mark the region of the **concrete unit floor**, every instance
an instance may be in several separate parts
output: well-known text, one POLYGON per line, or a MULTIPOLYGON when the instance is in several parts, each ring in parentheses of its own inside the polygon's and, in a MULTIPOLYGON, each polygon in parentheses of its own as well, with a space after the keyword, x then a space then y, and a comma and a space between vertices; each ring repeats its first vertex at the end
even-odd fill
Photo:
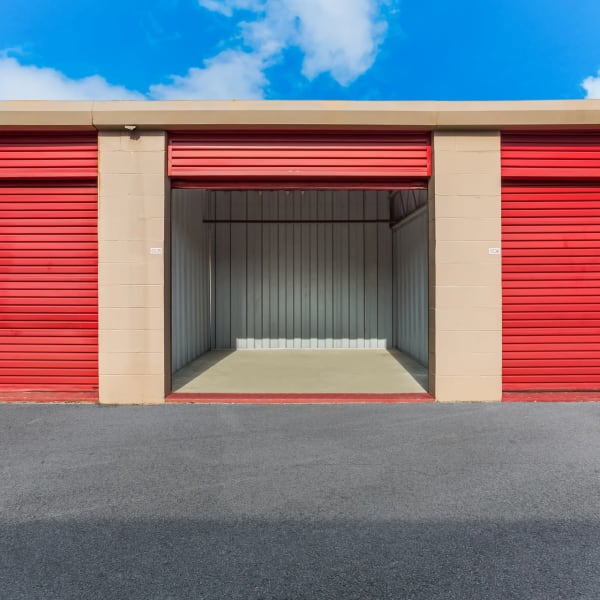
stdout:
POLYGON ((428 369, 406 355, 394 349, 292 350, 265 350, 215 350, 208 352, 179 370, 173 377, 172 391, 182 393, 426 393, 428 384, 428 369))

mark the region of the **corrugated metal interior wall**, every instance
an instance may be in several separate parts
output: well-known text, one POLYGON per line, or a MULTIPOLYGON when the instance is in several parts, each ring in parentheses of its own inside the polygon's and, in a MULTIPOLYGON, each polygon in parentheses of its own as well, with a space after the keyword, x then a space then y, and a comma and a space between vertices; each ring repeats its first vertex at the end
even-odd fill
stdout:
MULTIPOLYGON (((264 348, 380 348, 392 345, 391 234, 387 223, 345 223, 216 224, 215 247, 216 298, 215 307, 215 347, 264 348)), ((216 192, 212 197, 216 219, 269 220, 338 220, 389 219, 388 192, 368 191, 266 191, 262 192, 216 192)))
POLYGON ((173 230, 171 254, 172 274, 172 369, 176 371, 211 348, 211 242, 212 230, 203 220, 207 205, 207 192, 203 190, 172 190, 171 222, 173 230))
POLYGON ((225 191, 173 190, 172 207, 173 367, 175 371, 210 348, 387 348, 402 343, 408 353, 420 360, 427 359, 427 227, 423 231, 418 218, 415 224, 402 226, 393 234, 389 226, 390 200, 388 191, 287 190, 275 191, 225 191), (412 242, 423 234, 407 260, 399 260, 400 250, 412 242), (401 291, 394 280, 400 278, 408 285, 424 286, 411 292, 401 291), (409 332, 399 332, 400 323, 409 324, 409 332), (283 223, 279 221, 320 221, 307 223, 283 223), (424 340, 418 339, 425 327, 424 340), (393 252, 393 237, 398 240, 393 252))
POLYGON ((403 221, 393 230, 394 246, 394 281, 395 331, 395 346, 424 365, 428 363, 428 218, 427 207, 422 207, 403 221))

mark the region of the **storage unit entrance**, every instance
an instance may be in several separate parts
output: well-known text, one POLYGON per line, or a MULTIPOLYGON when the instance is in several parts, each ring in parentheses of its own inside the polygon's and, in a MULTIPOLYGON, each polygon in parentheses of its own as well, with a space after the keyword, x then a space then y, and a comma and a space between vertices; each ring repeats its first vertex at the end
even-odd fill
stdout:
POLYGON ((98 397, 98 251, 97 228, 98 201, 97 182, 98 146, 96 133, 1 133, 0 141, 0 399, 49 401, 86 400, 96 401, 98 397))
POLYGON ((555 391, 600 391, 600 133, 568 133, 522 133, 504 134, 502 141, 503 347, 503 389, 508 392, 555 391))
POLYGON ((427 389, 428 271, 427 181, 431 173, 431 151, 429 134, 410 132, 312 131, 206 132, 170 134, 167 169, 173 185, 171 202, 172 390, 177 392, 245 394, 422 393, 427 389))
POLYGON ((239 191, 175 189, 172 193, 172 362, 174 391, 205 393, 417 393, 427 390, 428 286, 427 190, 253 190, 239 191))

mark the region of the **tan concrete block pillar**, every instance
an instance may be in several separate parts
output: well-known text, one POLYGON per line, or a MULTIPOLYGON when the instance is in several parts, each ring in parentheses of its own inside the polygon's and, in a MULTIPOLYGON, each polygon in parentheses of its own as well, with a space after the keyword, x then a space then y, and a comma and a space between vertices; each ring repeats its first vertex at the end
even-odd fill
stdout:
POLYGON ((432 319, 434 326, 431 381, 433 393, 438 401, 499 401, 501 397, 502 339, 501 256, 495 252, 500 248, 501 224, 500 132, 456 132, 435 132, 433 137, 434 175, 431 190, 434 238, 432 252, 434 258, 431 295, 432 319))
POLYGON ((165 299, 164 273, 165 243, 165 204, 170 192, 166 175, 166 134, 159 131, 144 131, 131 135, 126 131, 100 131, 99 137, 99 391, 101 404, 158 403, 165 401, 165 333, 164 329, 165 299))

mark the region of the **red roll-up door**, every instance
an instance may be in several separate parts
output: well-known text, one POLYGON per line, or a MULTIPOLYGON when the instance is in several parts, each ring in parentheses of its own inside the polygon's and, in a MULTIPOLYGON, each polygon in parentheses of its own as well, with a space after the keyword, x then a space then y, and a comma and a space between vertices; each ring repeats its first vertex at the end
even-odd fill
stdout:
MULTIPOLYGON (((0 136, 0 399, 11 398, 9 391, 92 392, 98 389, 98 308, 97 165, 97 145, 94 136, 65 136, 55 134, 46 136, 0 136), (29 145, 33 139, 41 154, 46 156, 49 147, 63 148, 65 160, 43 158, 29 145), (49 160, 61 175, 49 178, 49 160), (21 162, 22 171, 15 171, 15 162, 21 162)), ((36 399, 63 399, 60 395, 45 394, 36 399)))
POLYGON ((600 390, 600 132, 520 132, 502 134, 501 154, 503 187, 502 193, 503 349, 503 387, 505 391, 577 391, 600 390))
POLYGON ((503 387, 507 391, 548 390, 600 390, 600 184, 555 183, 526 184, 515 183, 503 185, 502 213, 503 339, 503 387))
POLYGON ((95 180, 97 176, 97 134, 81 133, 0 133, 0 180, 8 179, 15 180, 61 180, 86 179, 95 180))
POLYGON ((168 150, 168 173, 173 179, 173 187, 195 187, 230 188, 234 186, 248 188, 316 187, 373 188, 425 187, 431 172, 431 146, 429 133, 385 132, 286 132, 216 132, 174 133, 170 135, 168 150))
POLYGON ((506 133, 502 135, 502 178, 507 181, 513 180, 561 181, 565 183, 577 180, 600 179, 600 132, 525 133, 506 133))

